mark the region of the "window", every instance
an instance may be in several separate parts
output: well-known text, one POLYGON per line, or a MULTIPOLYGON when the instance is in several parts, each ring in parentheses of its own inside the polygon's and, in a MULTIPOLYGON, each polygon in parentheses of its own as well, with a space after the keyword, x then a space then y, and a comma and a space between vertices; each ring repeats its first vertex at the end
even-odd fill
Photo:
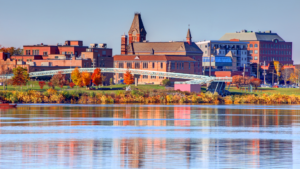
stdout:
POLYGON ((155 64, 156 63, 152 62, 152 68, 155 68, 155 64))
POLYGON ((32 54, 35 55, 39 55, 39 50, 32 50, 32 54))
POLYGON ((98 57, 100 57, 100 54, 98 54, 98 57))
POLYGON ((256 45, 255 43, 255 47, 258 47, 257 43, 256 45))
POLYGON ((138 62, 135 63, 135 68, 139 68, 138 69, 140 68, 140 63, 138 62))
POLYGON ((55 59, 58 59, 59 57, 60 56, 55 56, 55 59))
POLYGON ((49 55, 48 54, 47 52, 43 52, 44 57, 45 55, 49 55))
POLYGON ((106 50, 102 51, 102 55, 106 55, 106 51, 104 51, 106 50))
POLYGON ((258 57, 254 57, 254 60, 258 60, 258 57))
POLYGON ((151 79, 156 79, 156 76, 151 76, 151 79))
POLYGON ((253 46, 253 44, 250 44, 250 48, 254 47, 253 46))
POLYGON ((250 50, 250 54, 254 53, 253 52, 253 50, 250 50))
POLYGON ((159 76, 159 79, 164 79, 164 77, 163 76, 159 76))
POLYGON ((189 69, 191 69, 191 63, 189 63, 189 69))
POLYGON ((207 54, 207 51, 205 51, 205 54, 207 54))
POLYGON ((254 54, 258 54, 258 51, 257 50, 253 51, 256 53, 254 54))
POLYGON ((127 63, 127 68, 132 68, 132 63, 127 63))
POLYGON ((181 64, 177 62, 177 69, 181 68, 179 67, 180 65, 178 64, 181 64))
POLYGON ((148 68, 148 63, 147 62, 143 62, 143 68, 148 68))
POLYGON ((181 69, 184 69, 184 63, 181 63, 181 69))
POLYGON ((143 75, 143 79, 148 79, 148 75, 143 75))
POLYGON ((175 63, 172 62, 171 65, 171 69, 175 69, 175 63))
POLYGON ((124 68, 124 64, 123 63, 119 63, 119 68, 124 68))
POLYGON ((163 69, 163 62, 160 63, 160 68, 163 69))
POLYGON ((26 50, 26 55, 30 55, 30 50, 26 50))
POLYGON ((276 51, 276 54, 278 54, 278 51, 276 51))
POLYGON ((84 63, 84 67, 86 67, 86 63, 84 63))

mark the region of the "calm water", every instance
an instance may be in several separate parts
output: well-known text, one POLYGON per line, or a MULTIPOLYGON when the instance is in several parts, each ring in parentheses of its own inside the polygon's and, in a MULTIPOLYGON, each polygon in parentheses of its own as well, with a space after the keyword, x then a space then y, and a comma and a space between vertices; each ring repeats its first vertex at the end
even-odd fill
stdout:
POLYGON ((15 169, 34 168, 51 168, 55 169, 74 168, 291 168, 300 169, 300 106, 276 106, 238 105, 234 106, 189 105, 93 105, 22 105, 16 109, 0 110, 0 169, 11 168, 15 169))

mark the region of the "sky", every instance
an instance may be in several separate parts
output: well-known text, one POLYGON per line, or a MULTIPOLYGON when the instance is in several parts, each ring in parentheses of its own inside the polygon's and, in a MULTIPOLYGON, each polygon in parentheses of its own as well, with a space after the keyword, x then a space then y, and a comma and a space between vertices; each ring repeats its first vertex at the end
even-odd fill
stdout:
POLYGON ((253 0, 249 1, 233 0, 141 0, 0 0, 1 4, 0 15, 1 19, 0 32, 0 45, 8 47, 12 46, 19 47, 26 45, 38 44, 42 43, 50 45, 55 45, 58 43, 64 43, 65 40, 83 40, 84 45, 87 46, 91 43, 107 43, 108 47, 113 49, 113 55, 120 54, 121 35, 128 34, 135 12, 140 12, 147 34, 147 40, 152 41, 180 41, 185 40, 189 24, 190 26, 193 41, 212 40, 217 40, 222 37, 225 33, 239 31, 243 29, 255 31, 263 31, 270 30, 277 33, 286 41, 293 42, 293 59, 295 64, 300 64, 300 0, 253 0))

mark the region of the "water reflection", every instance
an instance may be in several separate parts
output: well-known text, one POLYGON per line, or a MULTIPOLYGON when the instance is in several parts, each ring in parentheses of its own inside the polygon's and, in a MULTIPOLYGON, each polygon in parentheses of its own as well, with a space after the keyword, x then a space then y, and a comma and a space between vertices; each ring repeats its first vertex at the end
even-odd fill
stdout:
POLYGON ((270 109, 245 109, 204 106, 205 107, 189 106, 146 106, 138 105, 76 106, 30 106, 26 105, 16 109, 0 110, 0 168, 43 168, 47 166, 54 168, 272 168, 276 167, 283 168, 298 168, 300 153, 300 131, 299 127, 300 117, 299 110, 288 110, 277 107, 270 109))

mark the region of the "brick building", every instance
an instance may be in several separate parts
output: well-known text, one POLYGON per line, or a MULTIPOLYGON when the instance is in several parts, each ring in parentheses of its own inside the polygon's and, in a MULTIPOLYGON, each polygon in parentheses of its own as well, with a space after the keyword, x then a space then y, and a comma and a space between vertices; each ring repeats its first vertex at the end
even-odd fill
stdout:
MULTIPOLYGON (((151 65, 154 64, 154 69, 152 66, 144 67, 142 68, 140 65, 140 69, 153 70, 159 68, 156 66, 161 64, 165 66, 164 71, 185 72, 193 74, 202 74, 202 52, 196 44, 192 40, 190 29, 189 28, 187 34, 186 41, 157 42, 150 42, 146 40, 147 33, 141 18, 141 13, 135 13, 133 21, 130 28, 128 32, 128 36, 124 34, 121 38, 121 55, 114 55, 115 67, 119 67, 120 63, 124 65, 130 64, 132 65, 136 63, 141 61, 147 65, 151 65), (170 68, 175 65, 179 67, 182 63, 183 69, 174 69, 170 68), (139 60, 134 58, 141 58, 139 60)), ((148 78, 140 76, 139 78, 139 82, 155 83, 159 83, 164 79, 157 77, 148 77, 148 78)), ((115 77, 116 83, 122 75, 115 74, 115 77)), ((122 67, 127 68, 126 65, 122 67)))
MULTIPOLYGON (((77 67, 81 68, 96 67, 113 67, 112 48, 106 48, 106 44, 90 44, 90 47, 84 46, 82 41, 73 41, 67 40, 63 45, 59 44, 55 45, 46 45, 42 43, 37 45, 24 45, 23 47, 24 55, 16 55, 8 57, 5 57, 4 54, 0 54, 0 60, 4 61, 8 60, 12 60, 11 64, 15 64, 18 66, 24 65, 28 65, 28 70, 29 72, 50 70, 65 69, 73 68, 77 67)), ((109 79, 114 77, 112 73, 108 73, 103 75, 107 77, 104 83, 109 83, 109 79)))
POLYGON ((288 65, 293 64, 292 55, 292 42, 287 42, 276 33, 272 33, 272 31, 258 32, 249 31, 245 30, 240 31, 242 32, 231 33, 227 33, 220 38, 219 40, 227 40, 236 39, 240 41, 242 41, 249 42, 248 46, 248 50, 252 58, 251 62, 254 63, 258 63, 262 65, 265 61, 267 66, 271 61, 275 60, 278 61, 284 65, 288 65))

